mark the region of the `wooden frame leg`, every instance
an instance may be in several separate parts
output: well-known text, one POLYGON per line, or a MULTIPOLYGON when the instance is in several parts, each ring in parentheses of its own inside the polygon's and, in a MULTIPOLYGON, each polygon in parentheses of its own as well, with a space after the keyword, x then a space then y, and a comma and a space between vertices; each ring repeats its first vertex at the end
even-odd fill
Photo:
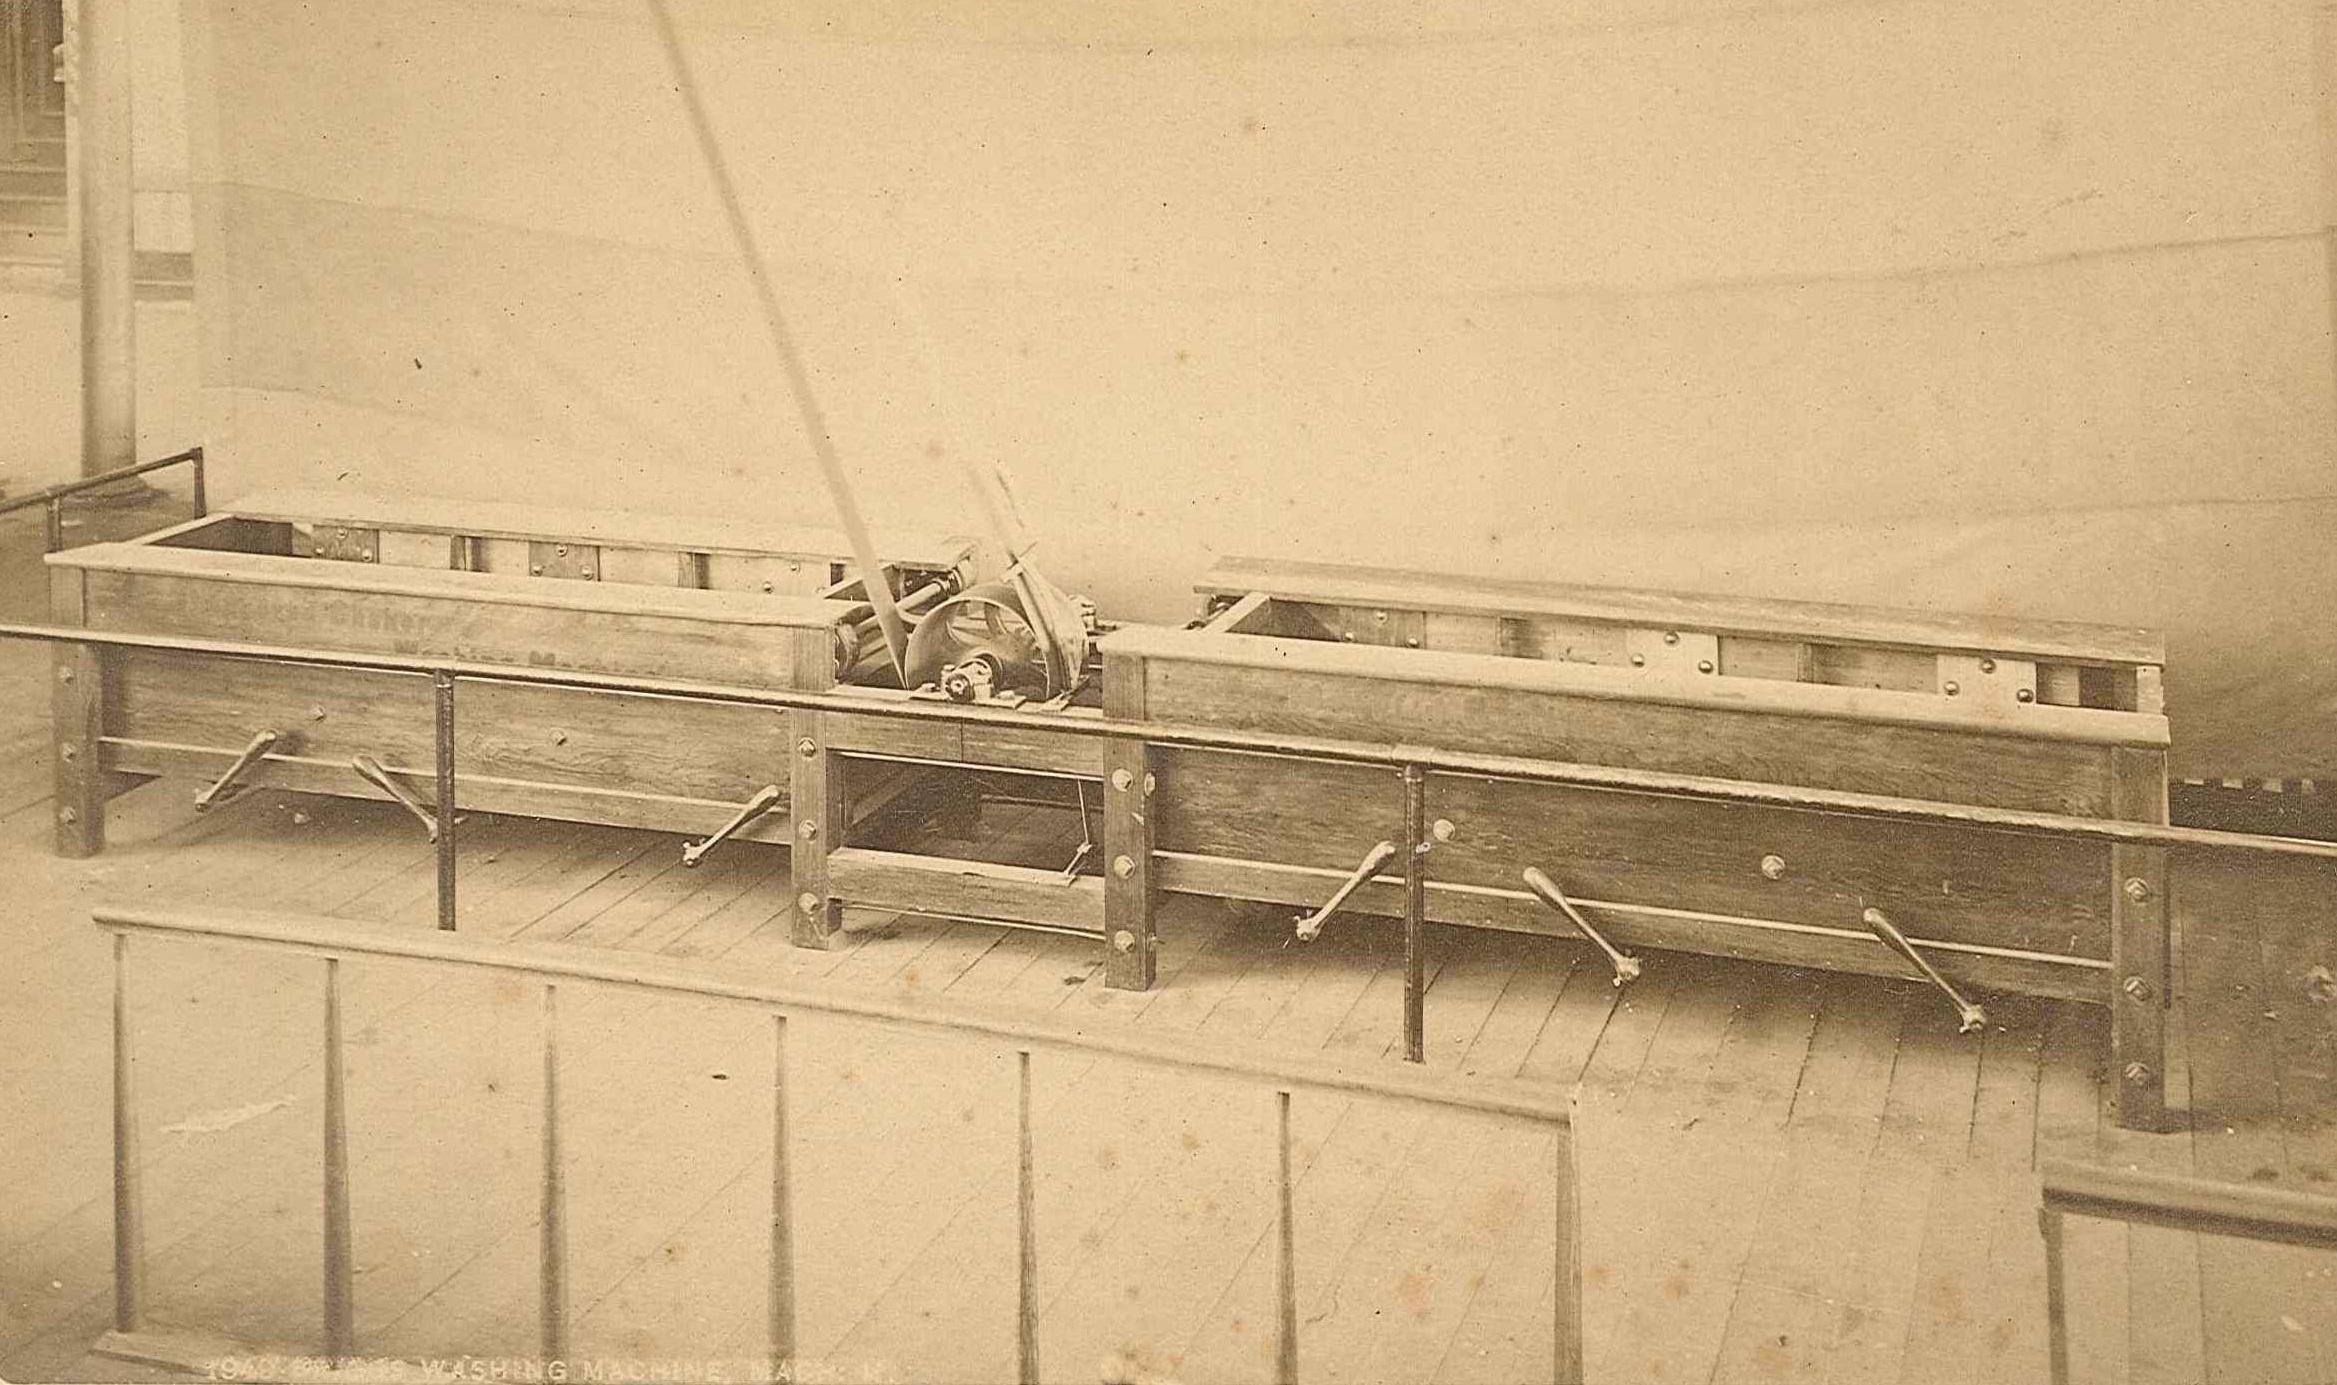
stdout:
POLYGON ((2168 1128, 2167 1089, 2167 1010, 2171 980, 2169 874, 2166 848, 2120 844, 2111 847, 2112 976, 2111 1027, 2112 1106, 2117 1125, 2130 1130, 2161 1131, 2168 1128))
POLYGON ((1151 804, 1154 782, 1148 745, 1135 741, 1114 741, 1107 752, 1104 803, 1106 986, 1113 989, 1147 990, 1156 982, 1157 940, 1154 925, 1156 900, 1152 873, 1153 833, 1151 804))
POLYGON ((104 849, 108 781, 99 761, 103 695, 103 660, 92 646, 58 645, 54 653, 53 700, 55 776, 55 850, 59 856, 78 859, 96 855, 104 849))
POLYGON ((839 844, 845 822, 843 769, 825 743, 821 712, 797 709, 787 714, 790 779, 792 909, 790 934, 793 945, 826 950, 841 927, 841 905, 829 894, 827 853, 839 844))

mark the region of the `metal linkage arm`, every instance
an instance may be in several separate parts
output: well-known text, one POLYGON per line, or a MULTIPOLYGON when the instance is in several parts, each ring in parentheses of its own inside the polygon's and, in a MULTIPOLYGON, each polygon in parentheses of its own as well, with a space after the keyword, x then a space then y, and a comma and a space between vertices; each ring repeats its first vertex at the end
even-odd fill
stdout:
POLYGON ((230 800, 240 792, 239 783, 243 776, 283 739, 282 734, 274 729, 265 729, 257 733, 222 775, 212 784, 196 793, 193 800, 193 807, 199 814, 230 800))
POLYGON ((1296 936, 1299 941, 1311 941, 1318 936, 1325 923, 1342 908, 1351 896, 1367 881, 1374 877, 1400 853, 1395 842, 1383 840, 1372 847, 1361 863, 1318 910, 1296 921, 1296 936))
POLYGON ((1614 970, 1612 982, 1618 988, 1641 975, 1642 967, 1638 959, 1622 952, 1589 921, 1546 873, 1530 865, 1522 873, 1523 881, 1538 898, 1564 915, 1578 931, 1606 954, 1614 970))
POLYGON ((739 810, 732 819, 702 841, 684 843, 681 858, 684 866, 693 868, 699 865, 708 852, 753 822, 775 810, 782 798, 782 792, 777 785, 766 785, 755 793, 739 810))
POLYGON ((373 757, 360 754, 352 759, 351 768, 362 778, 387 794, 414 815, 427 828, 430 842, 437 842, 440 835, 439 815, 418 799, 373 757))
POLYGON ((1967 999, 1919 953, 1906 937, 1880 909, 1869 907, 1863 911, 1862 922, 1876 937, 1906 960, 1956 1005, 1960 1018, 1960 1033, 1971 1033, 1984 1028, 1987 1016, 1983 1008, 1967 999))

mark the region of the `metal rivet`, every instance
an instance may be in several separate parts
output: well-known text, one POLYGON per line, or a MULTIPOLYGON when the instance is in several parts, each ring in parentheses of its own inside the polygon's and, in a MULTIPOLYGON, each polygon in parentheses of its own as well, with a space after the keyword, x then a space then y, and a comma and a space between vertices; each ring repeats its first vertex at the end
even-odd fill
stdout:
POLYGON ((1415 649, 1421 647, 1421 640, 1417 637, 1407 637, 1405 641, 1406 647, 1415 649))
POLYGON ((819 824, 813 820, 805 819, 799 825, 799 834, 801 838, 808 841, 817 839, 819 832, 819 824))
POLYGON ((1630 662, 1633 667, 1642 667, 1646 664, 1644 655, 1634 653, 1630 657, 1630 662))
POLYGON ((1982 658, 1978 665, 1981 672, 1986 673, 1992 673, 1996 671, 1996 661, 1991 658, 1982 658))
POLYGON ((78 756, 78 748, 72 744, 64 744, 60 750, 61 759, 69 763, 74 762, 78 756))
POLYGON ((1343 630, 1341 633, 1341 639, 1345 642, 1354 642, 1356 637, 1352 630, 1343 630))
POLYGON ((565 544, 555 545, 555 552, 556 556, 567 556, 568 552, 568 548, 565 544))
POLYGON ((1959 684, 1955 681, 1951 680, 1944 683, 1942 689, 1946 696, 1956 696, 1960 690, 1959 684))
POLYGON ((530 570, 531 575, 541 576, 544 570, 541 565, 531 565, 530 570))
POLYGON ((320 706, 312 706, 309 710, 309 718, 314 721, 321 721, 326 719, 328 713, 320 706))
POLYGON ((815 741, 809 737, 799 738, 796 744, 796 749, 799 755, 805 758, 813 758, 818 752, 818 747, 815 741))
POLYGON ((335 532, 337 538, 345 539, 349 531, 345 528, 337 528, 335 532))
POLYGON ((2139 877, 2129 877, 2124 883, 2124 891, 2129 900, 2139 904, 2151 898, 2152 890, 2148 882, 2139 877))
POLYGON ((556 746, 561 746, 567 744, 568 736, 565 731, 555 730, 551 737, 552 743, 556 746))
POLYGON ((1786 872, 1786 862, 1781 856, 1774 854, 1766 854, 1761 859, 1758 867, 1763 878, 1774 881, 1782 878, 1786 872))
POLYGON ((70 667, 59 669, 59 677, 62 682, 70 684, 74 682, 76 678, 75 670, 70 667))
POLYGON ((589 580, 594 578, 595 574, 592 568, 588 567, 581 568, 581 576, 585 579, 589 580))
POLYGON ((70 807, 64 807, 60 813, 60 820, 66 824, 76 823, 79 819, 77 811, 70 807))
POLYGON ((800 573, 802 569, 801 562, 790 562, 788 569, 791 573, 800 573))
POLYGON ((2154 989, 2147 979, 2138 975, 2130 975, 2125 978, 2121 988, 2124 994, 2137 1001, 2148 1001, 2154 996, 2154 989))
POLYGON ((1387 624, 1389 617, 1387 612, 1383 610, 1373 612, 1373 617, 1376 624, 1383 625, 1387 624))
POLYGON ((368 562, 373 561, 374 556, 371 550, 361 548, 359 552, 359 557, 360 561, 368 562))
POLYGON ((2022 703, 2032 703, 2036 697, 2032 689, 2022 688, 2015 692, 2016 701, 2022 703))
POLYGON ((1678 632, 1674 631, 1666 631, 1663 636, 1663 641, 1667 646, 1672 645, 1678 645, 1680 638, 1678 632))
POLYGON ((822 902, 819 895, 809 892, 800 893, 796 902, 799 911, 805 914, 814 914, 818 912, 822 902))
POLYGON ((1134 775, 1128 770, 1124 768, 1112 771, 1110 782, 1113 789, 1120 792, 1126 792, 1134 786, 1134 775))
POLYGON ((1154 773, 1148 772, 1143 776, 1143 792, 1148 796, 1154 793, 1157 785, 1157 781, 1154 773))
POLYGON ((772 581, 766 580, 761 583, 761 589, 764 593, 769 594, 775 592, 775 586, 772 581))
POLYGON ((1431 834, 1436 842, 1448 842, 1452 840, 1457 830, 1456 826, 1450 820, 1439 818, 1431 825, 1431 834))
POLYGON ((2123 1070, 2124 1079, 2130 1083, 2142 1083, 2150 1078, 2152 1071, 2148 1065, 2139 1061, 2127 1063, 2123 1070))
POLYGON ((1122 953, 1130 952, 1134 947, 1136 940, 1135 936, 1130 930, 1119 930, 1113 934, 1113 946, 1122 953))
POLYGON ((1131 856, 1123 854, 1115 857, 1112 863, 1113 873, 1118 877, 1124 879, 1131 877, 1136 869, 1136 863, 1131 856))
POLYGON ((1715 665, 1710 660, 1700 660, 1697 666, 1698 672, 1702 674, 1713 674, 1715 665))

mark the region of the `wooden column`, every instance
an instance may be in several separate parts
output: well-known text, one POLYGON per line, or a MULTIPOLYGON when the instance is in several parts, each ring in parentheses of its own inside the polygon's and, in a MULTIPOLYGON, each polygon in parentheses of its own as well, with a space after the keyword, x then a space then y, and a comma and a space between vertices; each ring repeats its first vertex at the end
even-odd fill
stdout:
POLYGON ((843 769, 827 746, 822 731, 824 713, 800 709, 788 712, 791 816, 791 878, 795 897, 791 917, 791 941, 797 946, 828 949, 841 926, 841 905, 830 896, 826 854, 838 844, 845 824, 843 769))
POLYGON ((322 1296, 325 1355, 336 1363, 353 1355, 353 1251, 346 1128, 342 1015, 338 958, 326 958, 324 1009, 324 1073, 322 1154, 323 1217, 322 1296))
POLYGON ((1579 1167, 1574 1144, 1574 1125, 1571 1117, 1552 1126, 1554 1137, 1553 1172, 1555 1197, 1553 1319, 1553 1381, 1558 1385, 1580 1385, 1584 1378, 1584 1342, 1581 1281, 1581 1222, 1579 1192, 1579 1167))
MULTIPOLYGON (((52 701, 55 766, 55 850, 59 856, 78 859, 95 855, 104 848, 107 781, 101 766, 104 655, 93 646, 61 644, 54 647, 52 701)), ((52 572, 51 615, 59 626, 84 625, 83 573, 59 568, 52 572)))
POLYGON ((1295 1224, 1290 1121, 1291 1093, 1287 1090, 1277 1091, 1278 1203, 1276 1281, 1277 1308, 1276 1385, 1298 1385, 1298 1324, 1295 1267, 1295 1224))
POLYGON ((1032 1132, 1030 1051, 1020 1050, 1018 1057, 1018 1379, 1021 1385, 1039 1385, 1038 1326, 1038 1280, 1035 1217, 1035 1167, 1032 1132))
POLYGON ((1405 796, 1405 879, 1404 964, 1405 968, 1404 1033, 1407 1060, 1414 1063, 1425 1062, 1424 1009, 1425 975, 1425 890, 1427 855, 1430 847, 1425 808, 1426 769, 1418 763, 1404 765, 1403 776, 1405 796))
MULTIPOLYGON (((73 96, 81 332, 82 431, 81 470, 86 477, 136 462, 135 281, 131 0, 79 0, 73 96)), ((146 491, 143 481, 121 482, 124 492, 146 491)))
POLYGON ((792 1226, 787 1086, 786 1015, 773 1014, 774 1060, 772 1134, 772 1179, 768 1297, 768 1347, 777 1377, 787 1379, 796 1350, 795 1259, 792 1226))
POLYGON ((541 1351, 547 1361, 566 1359, 567 1346, 567 1320, 565 1202, 559 1122, 556 987, 547 983, 542 996, 543 1045, 539 1275, 541 1351))
MULTIPOLYGON (((1115 989, 1148 990, 1157 978, 1157 938, 1154 927, 1153 814, 1154 779, 1148 746, 1140 741, 1107 741, 1104 795, 1106 985, 1115 989)), ((1146 713, 1145 665, 1141 657, 1107 654, 1103 674, 1103 710, 1109 718, 1142 719, 1146 713)))
POLYGON ((2064 1267, 2064 1213, 2041 1206, 2038 1215, 2045 1257, 2049 1374, 2050 1385, 2067 1385, 2069 1374, 2064 1267))
MULTIPOLYGON (((2112 972, 2111 1023, 2112 1110, 2122 1128, 2150 1131, 2167 1129, 2167 1018, 2172 977, 2168 851, 2164 847, 2118 844, 2109 847, 2112 972)), ((2112 816, 2128 820, 2163 823, 2167 817, 2164 753, 2117 748, 2113 750, 2112 816)))

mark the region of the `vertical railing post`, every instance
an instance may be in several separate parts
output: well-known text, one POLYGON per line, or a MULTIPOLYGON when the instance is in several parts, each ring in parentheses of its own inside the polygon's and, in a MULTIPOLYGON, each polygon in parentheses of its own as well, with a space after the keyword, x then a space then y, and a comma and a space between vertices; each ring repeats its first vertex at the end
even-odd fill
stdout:
POLYGON ((1584 1348, 1581 1297, 1581 1220, 1579 1196, 1579 1171, 1574 1142, 1573 1102, 1566 1118, 1552 1123, 1554 1192, 1553 1381, 1558 1385, 1580 1385, 1584 1378, 1584 1348))
POLYGON ((133 1056, 126 969, 127 934, 116 932, 113 941, 114 985, 113 992, 114 1248, 115 1330, 132 1333, 142 1327, 144 1251, 136 1104, 133 1083, 133 1056))
POLYGON ((2049 1356, 2049 1379, 2052 1385, 2067 1385, 2069 1374, 2063 1247, 2064 1214, 2058 1210, 2040 1206, 2039 1225, 2044 1244, 2049 1356))
POLYGON ((1035 1177, 1031 1109, 1031 1053, 1028 1049, 1018 1051, 1018 1379, 1021 1385, 1037 1385, 1039 1378, 1037 1327, 1037 1255, 1035 1221, 1035 1177))
POLYGON ((207 492, 206 459, 203 447, 198 445, 189 450, 193 512, 197 518, 208 515, 207 492))
POLYGON ((443 931, 456 930, 456 852, 457 810, 455 782, 455 677, 451 671, 441 670, 432 674, 435 696, 435 755, 437 840, 436 847, 438 928, 443 931))
POLYGON ((51 497, 44 506, 45 524, 45 551, 49 553, 59 552, 64 548, 63 497, 51 497))
POLYGON ((1278 1306, 1276 1385, 1296 1385, 1298 1378, 1298 1327, 1295 1267, 1295 1236, 1290 1119, 1291 1093, 1287 1090, 1277 1091, 1278 1137, 1278 1243, 1276 1287, 1278 1306))
POLYGON ((566 1253, 564 1194, 559 1126, 556 985, 546 984, 543 990, 542 1175, 540 1210, 540 1306, 542 1355, 547 1362, 564 1360, 567 1353, 566 1253))
POLYGON ((787 1105, 786 1015, 774 1014, 774 1065, 772 1135, 772 1181, 768 1321, 769 1348, 775 1380, 791 1379, 796 1343, 795 1262, 793 1243, 787 1105))
POLYGON ((1404 952, 1405 978, 1404 1007, 1404 1036, 1407 1061, 1417 1063, 1425 1062, 1424 1013, 1425 874, 1429 840, 1426 819, 1425 766, 1411 761, 1403 766, 1406 826, 1404 952))
POLYGON ((323 1132, 322 1137, 323 1237, 322 1298, 326 1355, 336 1363, 353 1356, 353 1255, 346 1129, 342 1018, 340 996, 339 958, 327 957, 325 967, 323 1132))

